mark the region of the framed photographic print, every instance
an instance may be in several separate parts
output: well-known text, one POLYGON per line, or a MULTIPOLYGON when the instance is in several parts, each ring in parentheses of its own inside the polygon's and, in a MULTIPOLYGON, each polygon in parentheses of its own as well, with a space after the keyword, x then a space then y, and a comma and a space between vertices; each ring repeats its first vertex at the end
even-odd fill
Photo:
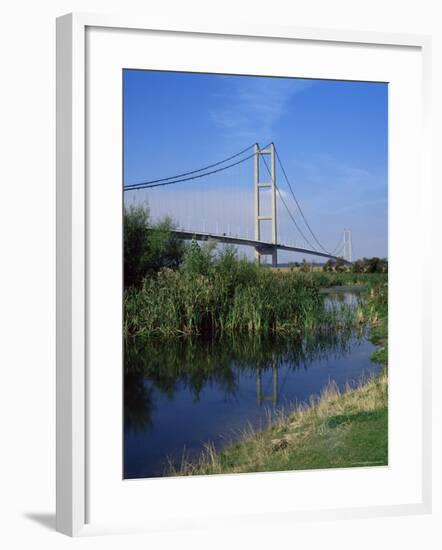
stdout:
POLYGON ((214 523, 292 521, 300 518, 350 517, 428 512, 431 502, 428 280, 422 263, 409 263, 409 248, 419 249, 429 201, 428 123, 429 40, 424 37, 282 28, 163 28, 99 16, 74 14, 57 20, 57 529, 69 535, 214 523))

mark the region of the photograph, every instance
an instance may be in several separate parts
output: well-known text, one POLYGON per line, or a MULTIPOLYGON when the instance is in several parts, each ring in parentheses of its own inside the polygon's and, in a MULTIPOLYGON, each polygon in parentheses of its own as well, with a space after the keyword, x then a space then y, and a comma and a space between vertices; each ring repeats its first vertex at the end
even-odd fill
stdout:
POLYGON ((442 134, 442 51, 440 2, 286 2, 228 1, 221 4, 199 0, 159 2, 34 2, 19 0, 3 7, 3 148, 2 312, 3 414, 2 549, 119 550, 126 545, 132 550, 265 550, 293 543, 309 550, 442 549, 442 497, 442 350, 437 341, 442 331, 439 238, 442 233, 437 146, 442 134))
POLYGON ((123 479, 388 466, 388 83, 259 75, 220 74, 128 69, 122 70, 123 96, 122 114, 123 140, 122 208, 123 246, 123 383, 124 388, 123 479))

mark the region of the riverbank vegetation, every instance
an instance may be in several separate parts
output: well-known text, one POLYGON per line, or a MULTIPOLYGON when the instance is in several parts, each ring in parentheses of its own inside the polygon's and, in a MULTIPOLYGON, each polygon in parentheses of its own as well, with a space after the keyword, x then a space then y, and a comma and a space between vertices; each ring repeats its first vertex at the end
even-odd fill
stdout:
POLYGON ((124 263, 125 285, 124 306, 125 314, 124 331, 125 337, 219 336, 229 334, 268 335, 305 333, 312 330, 323 331, 344 327, 353 322, 353 309, 343 306, 336 308, 324 307, 324 298, 319 289, 325 287, 358 284, 373 286, 385 275, 330 272, 305 273, 296 271, 281 272, 260 268, 253 262, 238 256, 236 249, 230 246, 219 248, 212 242, 201 244, 194 241, 185 246, 173 234, 171 220, 166 219, 156 224, 149 223, 149 214, 146 208, 134 207, 125 211, 124 263))
POLYGON ((385 258, 374 257, 368 258, 357 259, 350 264, 342 258, 334 259, 329 259, 325 262, 319 263, 313 261, 309 262, 305 259, 301 262, 289 262, 286 266, 275 268, 281 270, 294 270, 307 273, 312 272, 324 272, 329 273, 333 272, 338 273, 355 273, 359 274, 364 273, 370 274, 379 273, 388 273, 388 260, 385 258))
POLYGON ((322 266, 322 270, 326 272, 342 272, 340 273, 348 272, 360 274, 364 273, 368 274, 381 273, 388 273, 388 262, 386 258, 375 257, 369 258, 364 258, 355 261, 349 265, 340 259, 336 260, 330 259, 322 266))
POLYGON ((320 291, 320 286, 314 279, 296 274, 288 274, 282 277, 267 270, 261 270, 251 263, 237 259, 232 251, 223 252, 210 264, 207 273, 188 271, 185 263, 182 270, 163 270, 153 277, 145 279, 141 287, 128 290, 125 296, 125 336, 194 336, 198 335, 215 336, 239 334, 258 335, 303 333, 309 330, 321 331, 343 327, 352 321, 352 309, 343 305, 338 308, 324 307, 324 298, 320 291))
POLYGON ((170 463, 167 475, 196 475, 226 473, 272 471, 386 465, 388 461, 388 394, 387 353, 388 295, 387 284, 372 288, 363 309, 364 320, 370 324, 370 337, 379 347, 371 359, 384 365, 381 374, 368 380, 362 380, 356 385, 349 385, 342 393, 332 383, 317 397, 312 397, 308 403, 301 404, 291 411, 283 410, 269 416, 269 424, 265 429, 257 431, 251 427, 236 436, 236 441, 228 446, 221 452, 217 452, 212 444, 208 443, 198 459, 188 462, 184 456, 179 469, 170 463))
POLYGON ((182 263, 185 247, 183 241, 177 238, 172 231, 174 227, 172 220, 167 217, 156 223, 151 223, 149 208, 141 206, 133 206, 124 208, 123 223, 124 247, 124 284, 125 288, 139 287, 145 278, 153 275, 164 268, 176 269, 182 263))
POLYGON ((195 475, 248 472, 281 471, 308 469, 383 465, 387 464, 387 378, 385 373, 356 389, 348 389, 341 394, 335 386, 329 386, 321 395, 317 401, 313 400, 306 406, 298 408, 296 412, 270 416, 271 427, 258 432, 250 426, 239 437, 239 442, 233 444, 220 453, 209 443, 199 458, 193 462, 184 460, 178 470, 171 464, 168 475, 195 475))
POLYGON ((278 356, 296 365, 304 365, 309 353, 309 338, 314 334, 316 346, 320 340, 327 352, 345 345, 348 335, 369 330, 371 339, 378 347, 372 359, 384 366, 381 375, 350 385, 341 392, 333 383, 318 396, 294 408, 273 412, 268 425, 259 430, 250 428, 234 437, 231 444, 218 452, 210 442, 198 459, 171 465, 166 475, 184 475, 379 465, 387 463, 388 335, 388 306, 387 267, 381 262, 367 262, 353 270, 342 269, 336 264, 322 270, 263 268, 240 256, 235 248, 210 242, 185 244, 176 237, 172 220, 166 219, 152 224, 147 208, 133 207, 124 210, 124 284, 125 388, 125 424, 130 425, 149 425, 149 399, 142 381, 146 375, 155 387, 172 396, 178 382, 187 384, 196 399, 202 387, 214 379, 227 393, 234 390, 235 380, 232 364, 245 369, 268 365, 267 349, 274 351, 276 341, 281 348, 278 356), (327 300, 328 288, 360 287, 362 299, 356 305, 327 300), (225 341, 225 349, 210 361, 206 347, 225 341), (262 345, 266 339, 272 339, 272 346, 262 345))

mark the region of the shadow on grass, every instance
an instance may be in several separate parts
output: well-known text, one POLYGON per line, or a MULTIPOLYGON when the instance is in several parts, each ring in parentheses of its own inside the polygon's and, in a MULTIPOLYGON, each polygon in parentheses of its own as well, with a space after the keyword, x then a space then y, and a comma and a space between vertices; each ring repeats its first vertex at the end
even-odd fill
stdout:
POLYGON ((381 418, 384 412, 380 411, 362 411, 351 415, 346 414, 333 416, 327 421, 327 426, 330 428, 335 428, 341 425, 347 424, 351 424, 367 422, 377 420, 381 418))

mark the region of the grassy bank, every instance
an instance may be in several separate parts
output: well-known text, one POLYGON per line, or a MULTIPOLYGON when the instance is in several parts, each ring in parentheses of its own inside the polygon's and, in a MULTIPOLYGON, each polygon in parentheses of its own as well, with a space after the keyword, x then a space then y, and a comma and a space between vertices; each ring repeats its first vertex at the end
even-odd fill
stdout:
POLYGON ((218 454, 209 443, 197 461, 188 462, 184 460, 179 470, 170 467, 169 475, 194 475, 224 473, 249 472, 384 465, 388 463, 388 387, 387 364, 387 285, 380 285, 371 289, 363 310, 364 320, 370 324, 371 338, 379 347, 372 358, 385 366, 380 375, 362 383, 356 387, 347 387, 342 393, 332 384, 318 397, 292 411, 283 411, 269 419, 269 426, 261 432, 250 428, 240 435, 237 441, 218 454))

